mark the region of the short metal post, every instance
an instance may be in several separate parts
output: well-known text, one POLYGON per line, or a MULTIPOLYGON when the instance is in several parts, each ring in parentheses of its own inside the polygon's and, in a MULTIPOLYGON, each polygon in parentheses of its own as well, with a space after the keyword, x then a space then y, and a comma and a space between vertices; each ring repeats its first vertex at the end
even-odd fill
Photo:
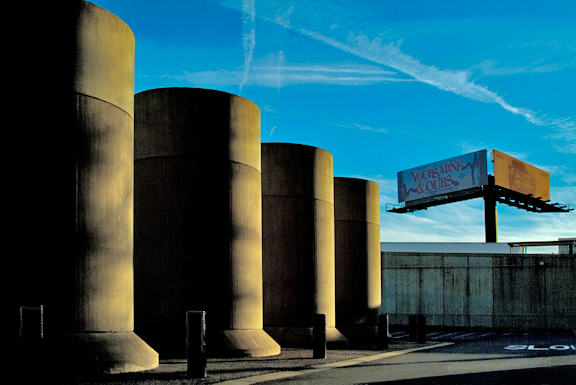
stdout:
POLYGON ((16 366, 14 370, 24 373, 29 377, 31 382, 39 382, 34 379, 41 380, 48 372, 48 368, 44 359, 44 341, 43 324, 44 318, 43 305, 38 306, 19 306, 19 324, 17 348, 17 352, 9 352, 16 354, 16 366))
POLYGON ((386 350, 389 346, 389 315, 379 315, 378 320, 378 347, 386 350))
POLYGON ((187 376, 193 378, 198 378, 207 377, 207 365, 206 342, 206 313, 203 311, 186 311, 186 324, 187 330, 186 335, 187 369, 187 376))
POLYGON ((414 314, 409 316, 408 335, 408 340, 413 342, 417 340, 417 318, 414 314))
POLYGON ((313 335, 313 358, 318 359, 324 359, 327 357, 326 326, 326 318, 325 314, 317 314, 314 316, 313 335))
POLYGON ((417 342, 420 343, 426 343, 426 317, 424 316, 418 316, 417 319, 417 342))
POLYGON ((22 350, 28 353, 37 353, 43 349, 43 305, 39 306, 20 306, 20 327, 19 331, 20 343, 22 350))

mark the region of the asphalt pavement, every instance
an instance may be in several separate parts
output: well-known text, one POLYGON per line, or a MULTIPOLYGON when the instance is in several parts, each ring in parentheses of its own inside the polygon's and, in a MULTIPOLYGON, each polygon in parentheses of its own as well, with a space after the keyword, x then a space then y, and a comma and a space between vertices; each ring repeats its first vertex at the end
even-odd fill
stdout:
POLYGON ((302 375, 311 370, 329 370, 337 367, 348 366, 387 356, 406 354, 417 349, 427 349, 439 346, 438 342, 419 343, 399 340, 390 342, 388 349, 379 349, 373 344, 356 344, 344 349, 328 349, 326 359, 314 359, 312 349, 298 348, 282 348, 281 354, 276 356, 257 358, 207 358, 207 376, 202 378, 190 378, 186 376, 187 364, 185 359, 160 360, 160 365, 152 370, 132 373, 101 375, 82 378, 73 378, 41 381, 47 384, 80 385, 120 384, 133 385, 179 385, 183 384, 200 385, 216 384, 235 385, 244 385, 258 383, 274 379, 292 377, 302 375))
POLYGON ((463 332, 458 339, 458 335, 446 333, 446 339, 451 337, 456 340, 433 349, 417 350, 406 354, 374 360, 348 367, 343 367, 328 371, 309 373, 297 377, 266 382, 266 385, 284 385, 290 381, 290 385, 358 385, 362 384, 379 385, 389 384, 412 385, 460 385, 465 384, 478 385, 526 384, 533 385, 553 384, 558 385, 576 384, 576 339, 570 334, 542 333, 495 333, 471 340, 464 340, 463 332))
POLYGON ((381 384, 385 383, 414 384, 510 384, 572 384, 576 376, 576 340, 571 334, 500 332, 442 331, 428 332, 428 342, 421 344, 408 341, 408 335, 403 331, 392 331, 394 338, 388 349, 382 350, 371 344, 353 345, 346 349, 328 350, 327 359, 314 359, 312 349, 284 348, 279 356, 259 358, 209 358, 207 364, 207 376, 203 378, 187 378, 186 373, 187 365, 186 360, 160 360, 159 367, 149 371, 53 381, 42 381, 39 383, 76 385, 87 384, 165 385, 200 384, 244 385, 260 383, 273 384, 283 384, 289 381, 291 385, 302 384, 381 384))

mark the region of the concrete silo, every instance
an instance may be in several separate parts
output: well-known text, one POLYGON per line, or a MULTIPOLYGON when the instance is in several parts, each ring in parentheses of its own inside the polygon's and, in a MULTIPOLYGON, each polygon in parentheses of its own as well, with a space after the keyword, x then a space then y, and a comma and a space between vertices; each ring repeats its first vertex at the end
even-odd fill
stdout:
MULTIPOLYGON (((43 272, 45 280, 41 295, 45 295, 44 308, 45 351, 47 360, 52 364, 49 371, 91 373, 114 373, 144 370, 158 366, 158 354, 134 333, 133 282, 133 145, 134 35, 128 26, 117 16, 88 2, 75 2, 74 27, 70 30, 74 61, 68 68, 70 79, 62 79, 63 84, 70 80, 72 91, 60 105, 66 105, 69 118, 59 122, 58 128, 67 134, 66 146, 53 140, 53 157, 47 158, 46 162, 62 161, 59 167, 54 167, 52 184, 46 185, 47 194, 56 197, 51 203, 58 208, 58 217, 53 219, 53 226, 59 230, 45 229, 58 235, 50 241, 58 245, 56 257, 48 259, 43 272)), ((60 103, 53 103, 59 109, 60 103)))
POLYGON ((340 331, 351 340, 374 339, 377 335, 377 327, 378 315, 381 303, 381 271, 379 186, 376 182, 354 178, 334 177, 335 230, 336 292, 336 324, 340 331))
POLYGON ((326 314, 327 344, 347 343, 346 338, 336 329, 334 251, 334 195, 332 154, 325 150, 310 146, 287 143, 262 143, 263 245, 264 304, 264 329, 283 345, 306 345, 312 342, 313 319, 315 314, 326 314))
POLYGON ((263 329, 262 280, 260 110, 253 102, 233 94, 212 90, 192 88, 163 88, 145 91, 135 95, 135 303, 136 331, 165 357, 185 357, 185 311, 206 311, 207 349, 211 356, 267 356, 280 354, 280 347, 263 329))

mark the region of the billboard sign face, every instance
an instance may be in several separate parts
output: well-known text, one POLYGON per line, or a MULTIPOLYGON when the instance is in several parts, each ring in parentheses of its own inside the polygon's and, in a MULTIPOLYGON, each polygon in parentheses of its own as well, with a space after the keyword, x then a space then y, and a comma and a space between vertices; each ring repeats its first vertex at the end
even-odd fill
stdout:
POLYGON ((497 150, 493 150, 494 160, 494 176, 496 185, 511 190, 538 198, 545 201, 550 200, 550 174, 536 167, 512 157, 497 150))
POLYGON ((403 171, 398 172, 398 202, 406 202, 442 195, 477 187, 487 184, 487 169, 486 150, 483 150, 463 155, 403 171))

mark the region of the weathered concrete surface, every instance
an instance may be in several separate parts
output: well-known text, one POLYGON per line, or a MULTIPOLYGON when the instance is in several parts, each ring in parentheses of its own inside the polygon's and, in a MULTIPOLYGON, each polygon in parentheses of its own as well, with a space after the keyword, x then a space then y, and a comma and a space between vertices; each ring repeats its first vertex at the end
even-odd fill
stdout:
POLYGON ((492 268, 493 260, 491 256, 482 256, 478 255, 468 259, 468 276, 469 294, 468 298, 469 320, 470 327, 489 328, 493 326, 493 318, 492 318, 494 303, 494 292, 486 289, 494 287, 494 275, 485 273, 492 268))
POLYGON ((280 346, 263 331, 260 141, 260 110, 253 102, 238 96, 213 90, 189 88, 165 88, 140 92, 135 97, 135 247, 134 252, 135 274, 135 302, 136 330, 165 357, 185 357, 185 312, 191 310, 206 310, 208 352, 212 355, 263 356, 280 354, 280 346))
POLYGON ((74 93, 85 95, 108 102, 133 117, 134 99, 134 92, 135 40, 131 29, 117 16, 97 6, 87 2, 82 2, 82 10, 76 26, 77 35, 75 48, 74 71, 74 93))
POLYGON ((133 330, 133 286, 132 245, 133 181, 133 120, 124 111, 106 102, 82 95, 77 95, 76 102, 78 137, 77 218, 77 240, 79 248, 75 268, 76 275, 72 283, 74 296, 69 308, 72 312, 66 316, 71 322, 68 326, 71 330, 124 332, 133 330))
POLYGON ((158 354, 138 336, 133 331, 128 332, 103 332, 67 333, 62 335, 58 341, 60 345, 67 349, 59 349, 57 357, 52 357, 51 361, 63 367, 63 370, 56 370, 56 373, 52 373, 55 369, 53 365, 46 368, 47 373, 54 374, 60 379, 69 376, 99 374, 113 374, 144 371, 156 368, 159 364, 158 354))
POLYGON ((390 324, 407 324, 408 315, 417 314, 427 315, 427 325, 498 329, 539 330, 575 330, 576 320, 576 285, 574 279, 576 275, 576 260, 566 255, 512 254, 491 254, 403 253, 382 252, 383 281, 382 292, 384 300, 381 312, 391 316, 390 324))
MULTIPOLYGON (((134 37, 129 27, 115 15, 88 2, 75 2, 74 29, 70 31, 74 53, 67 80, 73 85, 71 93, 64 96, 69 108, 69 119, 61 121, 61 130, 72 136, 67 139, 68 148, 64 149, 66 155, 58 154, 54 156, 65 158, 64 168, 68 173, 62 185, 44 186, 60 192, 65 202, 55 223, 66 223, 60 230, 59 238, 51 241, 64 245, 60 254, 45 266, 46 286, 38 288, 48 293, 39 293, 45 309, 45 354, 50 372, 62 373, 81 369, 93 373, 117 373, 151 369, 159 365, 158 354, 134 333, 133 292, 132 216, 133 212, 133 122, 132 118, 134 63, 134 37)), ((56 174, 63 175, 63 170, 55 170, 56 174)))
POLYGON ((345 343, 346 339, 336 328, 335 305, 335 263, 333 166, 332 155, 325 150, 309 146, 286 143, 262 143, 263 262, 264 292, 264 327, 280 344, 311 344, 314 314, 326 314, 328 344, 345 343))
POLYGON ((335 233, 336 311, 336 326, 349 340, 356 339, 375 338, 377 334, 377 319, 381 303, 381 276, 379 187, 377 183, 363 179, 334 177, 335 233))

